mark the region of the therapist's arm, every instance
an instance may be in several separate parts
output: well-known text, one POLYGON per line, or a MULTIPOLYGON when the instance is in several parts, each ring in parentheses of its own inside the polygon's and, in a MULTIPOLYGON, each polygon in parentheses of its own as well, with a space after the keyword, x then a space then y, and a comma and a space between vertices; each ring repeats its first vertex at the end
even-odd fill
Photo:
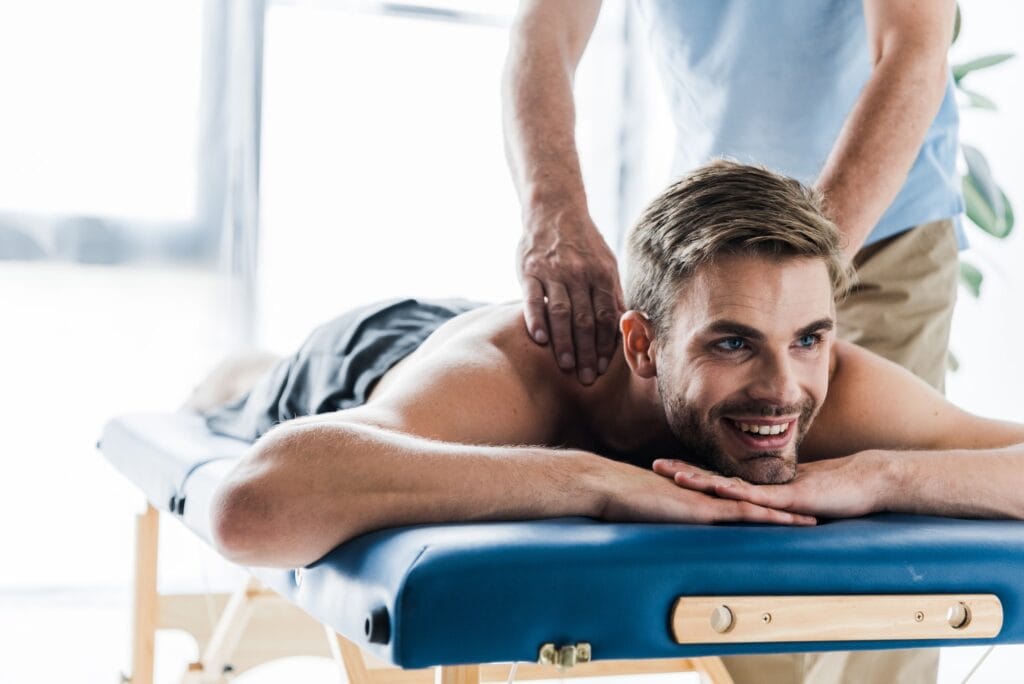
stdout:
POLYGON ((903 185, 943 99, 949 75, 947 53, 952 38, 955 7, 954 0, 864 0, 864 12, 873 66, 871 76, 847 118, 815 186, 825 194, 827 213, 837 224, 845 238, 845 254, 852 259, 903 185))
POLYGON ((521 203, 523 232, 517 253, 517 268, 525 301, 524 316, 528 332, 538 344, 550 343, 558 365, 564 370, 574 369, 580 381, 588 385, 605 371, 615 351, 618 319, 624 308, 615 256, 590 218, 575 141, 574 74, 600 12, 600 0, 574 1, 524 0, 512 25, 502 88, 504 133, 507 158, 521 203))

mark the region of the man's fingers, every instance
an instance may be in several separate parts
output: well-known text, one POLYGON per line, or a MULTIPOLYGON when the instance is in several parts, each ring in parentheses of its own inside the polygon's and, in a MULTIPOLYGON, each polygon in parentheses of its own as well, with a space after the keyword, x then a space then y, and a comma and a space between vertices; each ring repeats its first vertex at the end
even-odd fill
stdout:
POLYGON ((543 285, 537 278, 526 275, 523 279, 524 305, 524 318, 528 333, 535 342, 542 345, 547 343, 550 337, 548 330, 545 312, 545 301, 543 285))
POLYGON ((597 372, 602 375, 606 370, 616 350, 619 317, 622 311, 619 307, 614 293, 595 288, 591 290, 594 311, 595 327, 595 340, 597 360, 597 372))
MULTIPOLYGON (((711 474, 706 475, 699 472, 693 472, 685 470, 676 473, 673 477, 674 482, 679 486, 689 489, 717 495, 720 490, 729 485, 722 476, 711 474)), ((746 500, 743 496, 725 497, 726 498, 737 500, 746 500)), ((756 503, 763 503, 759 501, 756 503)))
POLYGON ((738 502, 744 507, 741 511, 744 520, 755 522, 760 522, 776 524, 810 526, 816 525, 817 521, 814 517, 761 506, 747 502, 738 502))
POLYGON ((672 477, 678 473, 687 473, 695 477, 708 477, 717 476, 717 474, 707 470, 702 469, 688 462, 677 459, 671 459, 661 458, 655 460, 652 464, 653 470, 658 473, 667 477, 672 477))
POLYGON ((595 317, 589 289, 583 288, 575 288, 570 290, 570 297, 572 305, 572 312, 573 340, 575 348, 577 373, 581 382, 586 385, 592 384, 597 377, 597 356, 595 346, 595 317))
POLYGON ((817 521, 814 517, 792 513, 768 507, 762 506, 746 501, 720 501, 719 522, 738 521, 774 524, 797 525, 815 525, 817 521))
POLYGON ((693 491, 697 491, 709 494, 713 494, 718 481, 718 476, 680 461, 659 459, 652 466, 655 472, 673 480, 676 485, 693 491))
POLYGON ((686 487, 697 486, 705 487, 728 483, 732 481, 712 471, 705 470, 684 461, 673 459, 656 459, 652 465, 655 472, 674 479, 676 483, 686 487))
POLYGON ((625 300, 620 280, 617 276, 613 281, 613 294, 617 309, 620 313, 625 311, 625 300))
POLYGON ((722 498, 750 502, 756 504, 773 508, 790 510, 794 508, 794 499, 790 486, 784 485, 754 485, 741 481, 716 482, 713 493, 722 498))
POLYGON ((553 281, 546 282, 547 300, 546 312, 548 320, 552 346, 559 367, 565 370, 573 369, 575 363, 575 356, 573 344, 571 315, 573 308, 568 292, 562 283, 553 281))
POLYGON ((672 461, 668 459, 655 459, 652 464, 652 469, 657 473, 664 476, 673 477, 676 471, 672 467, 672 463, 682 463, 680 462, 672 461))
POLYGON ((653 462, 652 467, 655 472, 673 480, 676 485, 691 490, 714 494, 716 487, 723 483, 725 479, 715 473, 697 467, 684 461, 673 459, 658 459, 653 462))
POLYGON ((722 521, 741 520, 753 522, 769 522, 781 524, 813 525, 817 523, 814 517, 792 512, 803 508, 796 505, 794 485, 755 485, 738 478, 728 478, 677 459, 656 459, 651 466, 656 473, 672 479, 679 487, 714 496, 716 504, 712 521, 722 521))

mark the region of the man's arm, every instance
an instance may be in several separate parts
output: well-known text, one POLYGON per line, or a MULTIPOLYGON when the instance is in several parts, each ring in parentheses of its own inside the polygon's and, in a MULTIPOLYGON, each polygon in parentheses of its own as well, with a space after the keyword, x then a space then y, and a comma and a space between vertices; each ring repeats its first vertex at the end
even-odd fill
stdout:
POLYGON ((572 87, 575 71, 597 20, 601 1, 567 2, 528 0, 521 3, 510 33, 510 43, 503 81, 503 112, 506 152, 522 208, 523 235, 519 246, 517 264, 525 301, 525 322, 530 336, 541 345, 550 341, 559 366, 566 371, 575 367, 579 378, 587 386, 606 369, 615 351, 618 319, 624 307, 615 257, 590 218, 575 141, 575 112, 572 87))
MULTIPOLYGON (((313 562, 344 541, 376 529, 410 524, 490 520, 519 520, 581 515, 616 520, 706 522, 743 520, 787 524, 813 524, 813 520, 742 502, 728 501, 681 489, 650 471, 605 459, 585 451, 521 445, 552 443, 559 408, 550 395, 527 385, 506 357, 491 347, 446 342, 445 355, 401 369, 401 379, 364 407, 285 422, 260 439, 219 487, 212 508, 212 530, 219 552, 242 564, 296 567, 313 562)), ((547 352, 523 338, 523 344, 549 364, 547 352)))
POLYGON ((812 515, 845 517, 885 511, 964 517, 1024 519, 1024 425, 975 416, 952 405, 943 396, 904 369, 851 344, 837 343, 837 368, 826 402, 803 444, 797 476, 790 484, 759 486, 728 479, 679 463, 659 462, 654 469, 682 486, 698 491, 812 515), (804 464, 804 453, 818 459, 804 464))
POLYGON ((827 160, 816 185, 825 195, 827 213, 836 223, 845 237, 847 258, 852 258, 902 187, 918 153, 927 131, 941 104, 948 80, 947 52, 952 39, 955 4, 953 0, 922 0, 903 2, 887 0, 864 0, 864 12, 873 63, 872 74, 851 111, 827 160))

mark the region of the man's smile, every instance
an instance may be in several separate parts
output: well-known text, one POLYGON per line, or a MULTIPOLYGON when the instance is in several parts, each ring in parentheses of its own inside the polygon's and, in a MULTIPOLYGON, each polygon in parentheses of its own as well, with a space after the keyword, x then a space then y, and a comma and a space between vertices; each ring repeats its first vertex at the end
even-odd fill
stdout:
POLYGON ((798 417, 774 418, 770 419, 761 417, 727 417, 722 419, 727 427, 726 433, 745 447, 759 452, 780 450, 786 448, 791 442, 796 431, 798 417))

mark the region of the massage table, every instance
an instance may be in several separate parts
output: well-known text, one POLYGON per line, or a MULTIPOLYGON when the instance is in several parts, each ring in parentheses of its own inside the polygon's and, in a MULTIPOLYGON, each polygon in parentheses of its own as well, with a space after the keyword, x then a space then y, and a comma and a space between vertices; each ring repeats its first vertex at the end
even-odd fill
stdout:
MULTIPOLYGON (((310 566, 293 570, 249 568, 250 576, 234 594, 215 597, 220 616, 213 631, 194 628, 202 655, 184 673, 182 682, 215 682, 261 662, 292 653, 333 653, 352 682, 433 682, 436 674, 446 684, 505 681, 514 666, 517 679, 693 670, 714 682, 731 681, 717 655, 919 647, 1024 642, 1024 523, 900 515, 879 515, 802 527, 751 525, 612 524, 584 518, 414 526, 373 532, 347 542, 310 566)), ((195 597, 157 594, 157 536, 160 516, 175 518, 209 543, 209 506, 214 489, 250 445, 210 433, 199 415, 186 413, 118 416, 105 426, 99 446, 105 458, 143 492, 150 503, 137 524, 132 684, 151 683, 155 630, 199 624, 188 615, 207 610, 195 597)))

